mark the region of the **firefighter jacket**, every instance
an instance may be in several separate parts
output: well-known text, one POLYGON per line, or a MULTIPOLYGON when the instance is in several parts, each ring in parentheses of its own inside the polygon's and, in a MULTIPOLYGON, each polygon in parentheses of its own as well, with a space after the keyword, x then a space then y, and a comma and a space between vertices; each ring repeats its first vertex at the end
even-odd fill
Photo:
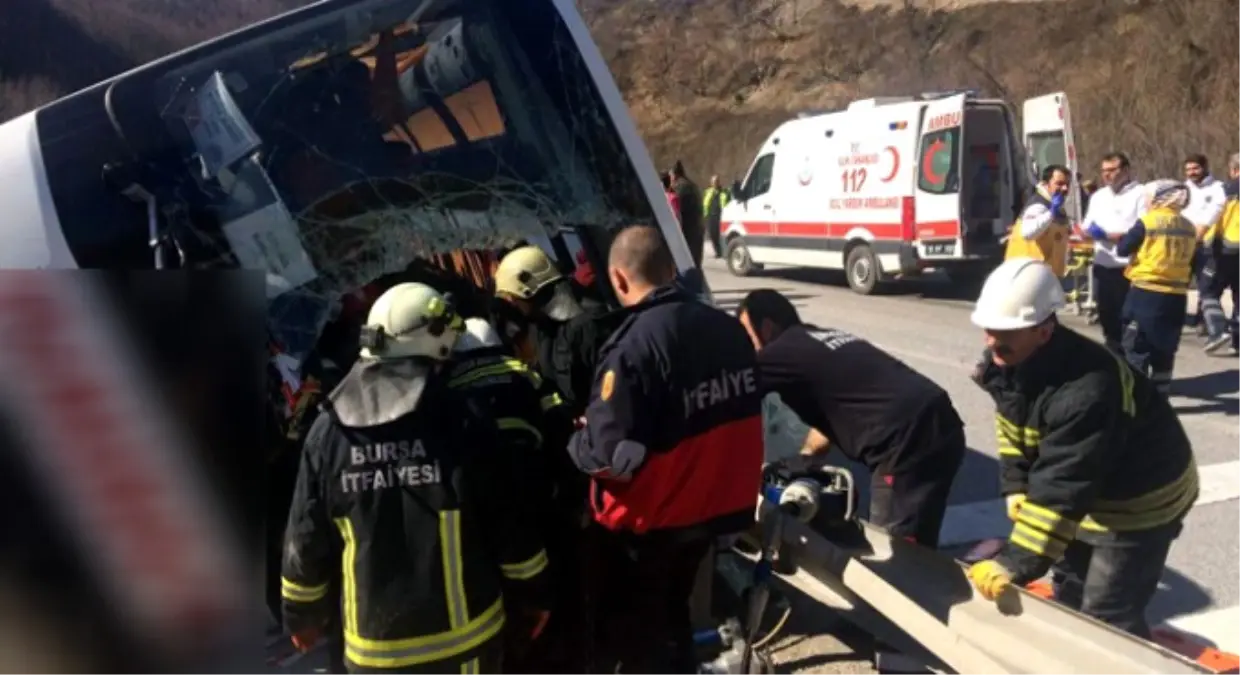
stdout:
POLYGON ((504 596, 543 607, 546 555, 533 519, 528 517, 522 482, 510 479, 518 459, 505 445, 484 411, 457 396, 431 371, 366 374, 363 359, 332 395, 307 436, 285 539, 281 580, 285 621, 290 632, 321 625, 332 609, 324 606, 329 583, 339 578, 346 663, 351 670, 389 670, 459 662, 466 665, 500 632, 506 620, 504 596), (337 394, 351 385, 362 392, 349 400, 337 394), (399 404, 395 417, 382 408, 399 404))
POLYGON ((1046 196, 1043 188, 1039 187, 1015 224, 1009 237, 1005 253, 1005 259, 1020 257, 1026 257, 1044 261, 1050 265, 1056 276, 1062 278, 1065 272, 1069 241, 1069 230, 1066 221, 1051 211, 1050 201, 1046 196), (1025 235, 1035 233, 1030 239, 1025 235))
POLYGON ((1001 489, 1004 495, 1026 494, 1005 548, 997 559, 1013 574, 1013 582, 1023 584, 1042 576, 1081 532, 1103 533, 1147 530, 1180 520, 1194 503, 1198 492, 1198 476, 1189 439, 1165 396, 1158 393, 1152 382, 1102 346, 1060 325, 1050 338, 1028 361, 1011 368, 998 367, 988 354, 980 381, 996 403, 995 421, 1001 467, 1001 489))
POLYGON ((544 419, 564 407, 565 403, 557 391, 525 363, 510 355, 501 347, 470 351, 451 364, 448 373, 448 386, 469 395, 483 394, 487 408, 495 417, 495 423, 502 434, 510 437, 510 444, 540 450, 544 447, 544 419))
POLYGON ((1224 185, 1224 192, 1226 199, 1222 213, 1218 220, 1210 226, 1203 237, 1203 241, 1216 254, 1221 253, 1235 255, 1240 249, 1240 197, 1237 193, 1238 188, 1237 181, 1233 180, 1224 185))
POLYGON ((626 316, 625 310, 610 312, 603 306, 596 306, 565 322, 541 321, 536 325, 538 347, 539 373, 554 386, 563 398, 572 419, 583 414, 587 405, 601 348, 626 316))
POLYGON ((742 326, 733 318, 674 284, 657 290, 636 306, 603 349, 593 392, 586 414, 586 426, 575 434, 569 444, 570 456, 579 468, 593 477, 591 507, 595 521, 609 530, 689 538, 742 531, 753 524, 763 458, 762 396, 757 380, 755 351, 742 326))
POLYGON ((1121 256, 1132 256, 1125 274, 1135 288, 1153 292, 1186 295, 1193 272, 1193 261, 1197 246, 1197 232, 1195 227, 1176 210, 1163 207, 1150 210, 1124 236, 1115 249, 1121 256))
POLYGON ((578 471, 570 463, 564 450, 572 430, 572 420, 567 406, 553 385, 526 364, 508 353, 502 346, 471 351, 461 355, 450 367, 448 375, 449 386, 470 398, 479 401, 493 416, 500 433, 511 447, 518 448, 524 458, 520 465, 523 470, 521 479, 536 487, 531 491, 548 499, 542 507, 549 507, 549 501, 582 503, 584 496, 584 484, 578 471))

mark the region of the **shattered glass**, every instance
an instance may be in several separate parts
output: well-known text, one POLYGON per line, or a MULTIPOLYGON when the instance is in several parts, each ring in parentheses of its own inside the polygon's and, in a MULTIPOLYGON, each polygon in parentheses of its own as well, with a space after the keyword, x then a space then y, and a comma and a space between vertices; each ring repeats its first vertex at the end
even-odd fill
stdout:
POLYGON ((193 215, 175 236, 188 241, 192 266, 239 266, 267 270, 271 331, 289 357, 298 361, 313 349, 325 324, 340 310, 341 298, 385 275, 403 272, 416 260, 463 249, 491 251, 569 231, 583 239, 583 228, 609 229, 655 220, 590 72, 552 2, 511 3, 495 0, 380 0, 323 11, 259 37, 218 49, 162 75, 148 91, 161 119, 192 190, 181 190, 193 215))

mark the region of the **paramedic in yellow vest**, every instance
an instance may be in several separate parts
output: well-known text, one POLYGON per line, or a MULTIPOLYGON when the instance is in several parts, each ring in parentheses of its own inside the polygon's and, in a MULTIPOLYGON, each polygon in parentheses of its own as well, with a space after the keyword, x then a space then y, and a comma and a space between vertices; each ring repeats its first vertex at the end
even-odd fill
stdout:
POLYGON ((1148 375, 1162 393, 1169 393, 1175 356, 1180 341, 1187 305, 1187 292, 1192 274, 1194 255, 1197 243, 1197 229, 1181 214, 1189 199, 1189 190, 1181 181, 1157 180, 1145 186, 1149 209, 1117 244, 1116 254, 1130 259, 1126 274, 1131 286, 1122 310, 1124 355, 1135 369, 1148 375))
POLYGON ((1049 165, 1042 171, 1041 180, 1019 219, 1015 224, 1008 240, 1005 259, 1020 258, 1031 258, 1047 262, 1058 278, 1064 277, 1070 235, 1069 224, 1064 207, 1070 184, 1070 174, 1067 168, 1059 165, 1049 165))
POLYGON ((1201 311, 1207 331, 1206 353, 1216 353, 1229 343, 1236 351, 1238 338, 1235 319, 1235 306, 1240 286, 1240 200, 1237 195, 1240 190, 1240 153, 1232 155, 1229 162, 1230 178, 1223 188, 1225 202, 1222 214, 1210 227, 1206 228, 1202 237, 1203 249, 1208 257, 1202 273, 1203 284, 1198 284, 1201 295, 1201 311), (1221 301, 1225 290, 1230 290, 1233 307, 1232 319, 1230 328, 1221 301))
POLYGON ((713 175, 710 180, 709 187, 703 192, 703 211, 707 236, 711 244, 715 259, 722 258, 721 235, 720 231, 722 210, 728 203, 730 198, 727 190, 721 187, 718 175, 713 175))

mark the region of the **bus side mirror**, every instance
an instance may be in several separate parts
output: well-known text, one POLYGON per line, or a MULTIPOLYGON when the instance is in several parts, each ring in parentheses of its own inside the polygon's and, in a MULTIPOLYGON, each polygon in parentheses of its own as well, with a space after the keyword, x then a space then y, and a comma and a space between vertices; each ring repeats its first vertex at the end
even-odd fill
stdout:
POLYGON ((742 202, 746 201, 746 196, 744 193, 743 188, 739 180, 733 182, 731 189, 731 194, 733 199, 742 202))

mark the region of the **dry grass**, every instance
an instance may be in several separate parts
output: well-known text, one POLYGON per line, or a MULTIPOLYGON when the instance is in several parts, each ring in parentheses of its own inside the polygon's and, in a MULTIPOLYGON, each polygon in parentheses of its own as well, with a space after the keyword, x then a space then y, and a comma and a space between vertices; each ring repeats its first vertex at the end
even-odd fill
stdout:
MULTIPOLYGON (((1058 90, 1067 91, 1072 102, 1081 156, 1088 165, 1112 148, 1128 151, 1143 176, 1176 171, 1185 152, 1206 152, 1219 166, 1237 144, 1239 0, 667 0, 578 0, 656 160, 664 166, 681 157, 694 174, 740 175, 771 128, 799 111, 834 107, 857 97, 968 87, 1013 100, 1058 90)), ((137 64, 299 4, 299 0, 10 0, 0 19, 0 120, 137 64)))
POLYGON ((1236 145, 1238 96, 1237 0, 1076 0, 1068 2, 988 2, 976 0, 699 0, 690 9, 661 0, 587 3, 587 17, 655 157, 661 166, 681 157, 696 174, 743 174, 757 147, 775 125, 803 110, 831 108, 860 97, 967 87, 1015 101, 1054 91, 1065 90, 1072 101, 1080 154, 1087 168, 1112 148, 1129 152, 1142 176, 1176 172, 1185 152, 1205 152, 1220 166, 1236 145))

